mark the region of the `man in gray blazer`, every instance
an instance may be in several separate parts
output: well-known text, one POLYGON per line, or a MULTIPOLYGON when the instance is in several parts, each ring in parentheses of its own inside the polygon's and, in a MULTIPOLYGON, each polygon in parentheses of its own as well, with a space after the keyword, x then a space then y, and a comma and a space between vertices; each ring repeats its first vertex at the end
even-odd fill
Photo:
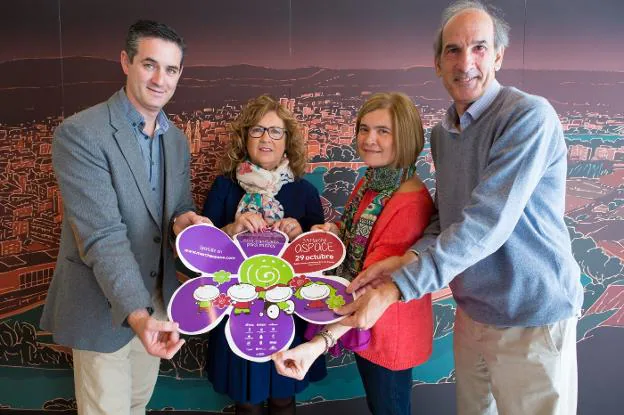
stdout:
POLYGON ((164 307, 177 286, 171 241, 174 235, 190 224, 210 221, 195 214, 190 189, 190 156, 185 136, 166 116, 162 109, 172 96, 181 74, 185 46, 182 37, 165 25, 150 21, 138 21, 130 27, 121 59, 122 68, 127 77, 126 85, 106 102, 100 103, 67 119, 56 129, 53 144, 53 165, 64 202, 64 214, 58 260, 41 321, 41 327, 53 333, 55 342, 73 348, 76 397, 79 414, 144 414, 156 382, 160 358, 171 358, 185 342, 179 336, 176 323, 166 321, 164 307))

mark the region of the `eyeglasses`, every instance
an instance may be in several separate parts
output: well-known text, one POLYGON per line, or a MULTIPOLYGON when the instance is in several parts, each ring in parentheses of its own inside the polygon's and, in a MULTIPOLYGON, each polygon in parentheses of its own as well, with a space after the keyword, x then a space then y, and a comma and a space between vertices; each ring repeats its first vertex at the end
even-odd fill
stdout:
POLYGON ((254 138, 258 138, 262 137, 265 131, 268 132, 269 137, 274 140, 281 140, 287 132, 284 128, 278 127, 265 127, 257 125, 256 126, 250 127, 248 131, 249 136, 254 138))

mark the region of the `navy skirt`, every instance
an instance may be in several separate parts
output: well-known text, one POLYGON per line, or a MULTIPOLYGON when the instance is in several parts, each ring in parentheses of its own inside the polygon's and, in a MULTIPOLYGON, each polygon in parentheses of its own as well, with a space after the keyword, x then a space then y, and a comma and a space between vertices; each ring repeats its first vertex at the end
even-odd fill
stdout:
MULTIPOLYGON (((320 356, 311 366, 305 378, 300 381, 285 377, 278 374, 272 361, 262 363, 250 362, 238 356, 232 352, 227 342, 225 334, 225 327, 228 316, 210 332, 207 361, 207 376, 216 391, 227 395, 236 402, 257 404, 271 398, 286 398, 291 397, 305 389, 311 381, 317 381, 323 379, 327 374, 324 356, 320 356)), ((305 342, 304 333, 308 323, 293 315, 295 322, 295 335, 291 348, 305 342)))

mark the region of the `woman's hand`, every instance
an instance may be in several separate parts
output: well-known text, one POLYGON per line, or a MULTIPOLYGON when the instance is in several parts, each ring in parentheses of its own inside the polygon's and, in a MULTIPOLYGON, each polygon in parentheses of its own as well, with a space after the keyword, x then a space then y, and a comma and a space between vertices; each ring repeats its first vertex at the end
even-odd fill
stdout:
POLYGON ((301 381, 305 376, 313 362, 322 354, 325 348, 325 341, 319 336, 315 336, 313 339, 292 349, 276 353, 272 355, 272 359, 275 365, 277 372, 283 376, 293 378, 301 381))
POLYGON ((296 219, 292 218, 285 218, 275 222, 272 226, 272 229, 281 231, 286 234, 291 241, 303 232, 302 227, 296 219))
POLYGON ((331 222, 326 222, 326 223, 318 225, 313 225, 310 230, 318 230, 323 231, 330 232, 336 235, 339 235, 339 229, 338 227, 335 223, 331 222))
POLYGON ((231 224, 226 226, 223 230, 231 236, 246 230, 252 232, 259 232, 265 230, 268 226, 266 222, 263 217, 259 214, 254 212, 244 212, 236 217, 235 221, 231 224))

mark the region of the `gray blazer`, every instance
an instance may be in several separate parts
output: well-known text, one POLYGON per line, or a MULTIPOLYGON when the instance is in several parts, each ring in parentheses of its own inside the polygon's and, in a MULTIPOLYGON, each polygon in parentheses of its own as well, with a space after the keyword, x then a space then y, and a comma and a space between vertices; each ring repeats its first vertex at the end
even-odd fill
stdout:
POLYGON ((52 332, 55 342, 69 347, 100 352, 113 352, 128 343, 134 335, 124 319, 135 309, 152 307, 152 295, 160 292, 159 261, 162 254, 162 292, 166 304, 177 286, 172 249, 169 243, 171 218, 194 208, 190 190, 190 156, 186 139, 182 132, 172 124, 162 138, 164 161, 164 199, 162 223, 157 217, 157 211, 150 196, 149 185, 140 150, 117 91, 107 102, 93 106, 65 120, 55 131, 52 150, 52 161, 63 199, 64 213, 58 259, 41 320, 41 327, 52 332))

